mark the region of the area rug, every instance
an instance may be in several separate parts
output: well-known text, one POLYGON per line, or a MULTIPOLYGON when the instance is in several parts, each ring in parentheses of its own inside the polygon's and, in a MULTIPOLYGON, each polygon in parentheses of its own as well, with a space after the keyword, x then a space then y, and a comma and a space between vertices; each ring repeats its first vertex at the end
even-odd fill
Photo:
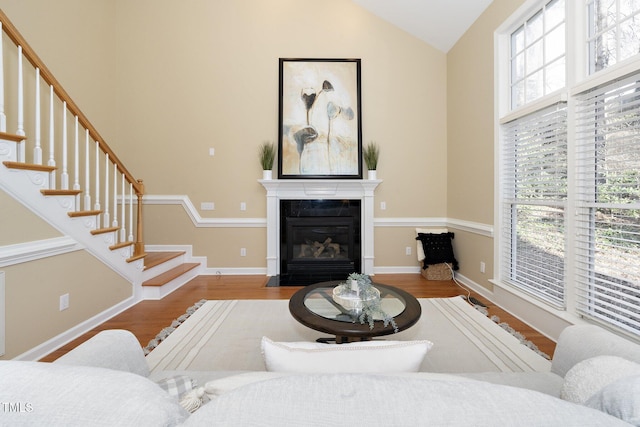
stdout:
MULTIPOLYGON (((276 341, 313 341, 326 335, 308 328, 297 322, 289 313, 288 300, 209 300, 202 305, 146 356, 152 372, 165 370, 228 371, 265 370, 260 348, 261 337, 266 336, 276 341)), ((422 315, 418 323, 407 330, 380 338, 390 340, 429 340, 435 343, 422 364, 420 371, 457 373, 470 372, 517 372, 550 371, 550 361, 523 344, 518 339, 471 306, 461 297, 447 298, 421 298, 422 315)))

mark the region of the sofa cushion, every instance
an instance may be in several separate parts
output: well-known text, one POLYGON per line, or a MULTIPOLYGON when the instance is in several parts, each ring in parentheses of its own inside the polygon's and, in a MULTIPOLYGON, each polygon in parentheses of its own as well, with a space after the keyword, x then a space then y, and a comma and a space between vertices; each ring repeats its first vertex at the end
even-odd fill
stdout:
POLYGON ((359 373, 382 372, 417 372, 426 354, 434 344, 428 340, 414 341, 370 341, 341 344, 328 344, 312 342, 275 342, 264 336, 262 342, 262 353, 267 371, 313 373, 337 373, 342 372, 359 373))
POLYGON ((573 325, 565 328, 559 336, 550 371, 562 377, 576 364, 582 361, 593 357, 605 355, 618 356, 640 364, 640 345, 613 333, 601 327, 594 325, 573 325))
POLYGON ((333 425, 414 426, 418 425, 479 427, 512 426, 577 426, 584 427, 629 425, 602 412, 529 390, 468 380, 458 381, 421 380, 401 376, 366 374, 299 374, 255 383, 236 389, 217 398, 206 404, 185 422, 185 426, 227 425, 232 426, 258 425, 271 426, 333 425))
POLYGON ((575 403, 583 404, 593 395, 609 384, 619 379, 633 375, 640 375, 640 365, 617 356, 598 356, 583 361, 577 364, 566 373, 560 395, 561 398, 575 403))
POLYGON ((602 411, 621 419, 635 426, 640 426, 640 375, 621 378, 606 386, 586 401, 585 406, 587 406, 602 411))
POLYGON ((57 359, 54 363, 69 365, 99 367, 124 371, 134 373, 146 377, 149 375, 149 368, 145 358, 143 349, 134 334, 126 330, 115 330, 103 330, 68 353, 57 359))
POLYGON ((171 426, 178 425, 188 417, 188 413, 181 408, 176 399, 172 398, 155 383, 139 375, 109 369, 36 362, 8 361, 0 361, 0 401, 5 405, 0 416, 0 424, 5 425, 63 427, 84 426, 171 426))

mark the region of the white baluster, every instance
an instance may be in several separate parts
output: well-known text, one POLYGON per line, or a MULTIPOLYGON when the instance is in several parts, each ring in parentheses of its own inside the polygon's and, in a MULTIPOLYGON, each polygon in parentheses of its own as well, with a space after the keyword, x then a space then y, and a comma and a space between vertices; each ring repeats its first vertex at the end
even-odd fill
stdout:
MULTIPOLYGON (((74 179, 73 190, 80 190, 79 177, 80 177, 79 162, 79 143, 78 116, 75 116, 75 125, 74 148, 74 179)), ((76 211, 80 211, 80 194, 78 193, 75 198, 75 205, 76 211)))
POLYGON ((6 123, 4 87, 4 71, 3 56, 4 58, 2 43, 4 32, 2 29, 2 24, 0 21, 0 132, 7 132, 6 123))
POLYGON ((117 164, 114 163, 113 186, 113 215, 112 226, 114 227, 118 227, 118 217, 117 204, 118 190, 117 175, 118 171, 117 164))
POLYGON ((99 162, 100 150, 99 143, 100 142, 96 141, 95 146, 95 199, 94 210, 101 210, 100 197, 100 167, 99 162))
POLYGON ((107 152, 105 162, 105 204, 103 222, 105 228, 109 227, 110 220, 109 205, 109 155, 107 152))
MULTIPOLYGON (((17 115, 17 127, 16 134, 21 136, 25 136, 24 125, 24 94, 23 71, 23 63, 22 46, 18 46, 18 98, 17 100, 18 104, 17 115)), ((24 162, 26 157, 25 154, 26 151, 24 142, 23 144, 19 144, 19 155, 18 160, 24 162)))
POLYGON ((121 219, 120 242, 124 242, 126 239, 126 233, 125 208, 126 202, 125 184, 126 178, 123 172, 121 183, 121 195, 120 199, 121 203, 121 213, 120 217, 121 219))
MULTIPOLYGON (((54 139, 55 141, 54 132, 54 89, 52 85, 50 85, 49 115, 49 153, 48 166, 56 166, 54 147, 54 139)), ((55 170, 50 173, 50 180, 49 189, 56 189, 56 172, 55 170)))
POLYGON ((133 236, 133 223, 134 225, 133 218, 133 187, 132 183, 129 183, 129 232, 128 241, 133 241, 134 237, 133 236))
POLYGON ((80 177, 79 160, 79 131, 78 116, 75 116, 75 124, 74 147, 74 179, 73 190, 80 190, 79 177, 80 177))
POLYGON ((41 130, 41 114, 40 107, 41 109, 40 88, 40 69, 36 67, 36 73, 35 96, 35 136, 34 159, 34 164, 42 165, 41 130))
POLYGON ((65 190, 69 190, 69 180, 67 159, 68 155, 67 115, 67 105, 65 100, 63 103, 63 119, 62 127, 63 125, 62 136, 62 164, 61 185, 61 189, 65 190))
POLYGON ((85 136, 85 177, 84 194, 84 210, 91 210, 90 180, 90 144, 89 131, 90 130, 86 129, 85 136))

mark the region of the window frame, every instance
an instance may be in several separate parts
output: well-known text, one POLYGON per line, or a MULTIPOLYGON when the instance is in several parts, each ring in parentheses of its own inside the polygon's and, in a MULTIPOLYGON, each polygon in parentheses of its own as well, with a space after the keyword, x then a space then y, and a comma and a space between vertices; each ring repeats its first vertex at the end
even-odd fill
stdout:
MULTIPOLYGON (((565 87, 515 109, 511 107, 511 54, 510 39, 512 32, 550 0, 528 0, 496 30, 494 39, 495 125, 495 200, 494 211, 496 230, 502 230, 506 220, 503 208, 505 197, 502 181, 504 174, 503 153, 504 123, 520 118, 559 102, 566 101, 568 112, 568 183, 567 212, 576 212, 576 173, 577 161, 575 151, 575 112, 576 96, 593 88, 634 73, 640 73, 640 54, 590 74, 589 47, 587 40, 587 0, 577 2, 570 0, 565 1, 566 83, 565 87)), ((525 299, 535 306, 559 318, 572 319, 572 324, 585 313, 579 313, 578 289, 571 279, 576 278, 576 244, 572 240, 575 235, 577 219, 567 214, 565 233, 565 304, 561 307, 509 283, 504 274, 505 246, 502 236, 497 234, 494 239, 494 271, 497 275, 491 282, 515 295, 525 299)), ((615 325, 606 324, 606 326, 615 328, 615 325)), ((631 333, 621 329, 622 333, 631 333)), ((599 319, 591 319, 597 323, 599 319)), ((632 334, 637 339, 638 335, 632 334)))

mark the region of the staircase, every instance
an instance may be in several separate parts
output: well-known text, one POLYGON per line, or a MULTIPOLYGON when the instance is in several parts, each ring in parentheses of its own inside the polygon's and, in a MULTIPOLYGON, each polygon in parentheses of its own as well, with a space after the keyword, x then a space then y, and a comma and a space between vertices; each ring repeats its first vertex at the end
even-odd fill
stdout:
POLYGON ((3 41, 9 39, 14 43, 0 43, 0 188, 38 215, 63 234, 75 240, 87 251, 117 272, 134 286, 135 299, 159 299, 197 275, 202 269, 200 262, 193 262, 188 251, 152 252, 144 246, 142 214, 144 189, 143 182, 131 174, 4 14, 0 11, 3 41), (17 65, 12 71, 5 72, 4 63, 17 65), (8 123, 14 131, 7 131, 8 123), (27 99, 24 93, 33 94, 27 99))

